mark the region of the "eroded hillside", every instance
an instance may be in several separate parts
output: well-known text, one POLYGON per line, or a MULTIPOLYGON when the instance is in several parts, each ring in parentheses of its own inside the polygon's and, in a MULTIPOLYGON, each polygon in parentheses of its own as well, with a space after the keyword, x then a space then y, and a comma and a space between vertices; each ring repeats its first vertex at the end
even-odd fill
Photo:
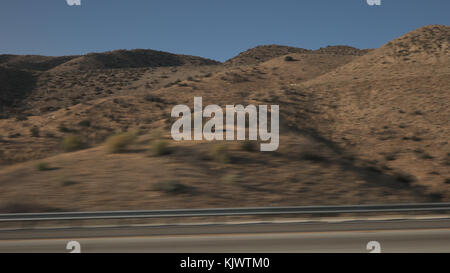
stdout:
POLYGON ((448 52, 449 26, 428 26, 405 35, 378 49, 362 50, 344 46, 337 46, 314 50, 277 46, 256 47, 223 64, 190 56, 181 63, 156 59, 119 51, 101 56, 88 55, 70 60, 47 71, 31 72, 35 81, 32 89, 14 105, 4 110, 4 118, 0 120, 0 159, 1 211, 29 211, 178 208, 193 207, 262 206, 328 204, 352 204, 445 201, 450 199, 449 95, 449 57, 448 52), (252 143, 192 141, 174 143, 170 136, 170 127, 175 120, 170 117, 172 106, 186 104, 192 108, 194 96, 202 96, 204 104, 280 105, 280 148, 276 153, 262 153, 252 143), (111 152, 111 140, 105 143, 107 137, 127 131, 126 146, 118 152, 111 152), (78 146, 72 150, 65 147, 67 139, 77 139, 78 146))

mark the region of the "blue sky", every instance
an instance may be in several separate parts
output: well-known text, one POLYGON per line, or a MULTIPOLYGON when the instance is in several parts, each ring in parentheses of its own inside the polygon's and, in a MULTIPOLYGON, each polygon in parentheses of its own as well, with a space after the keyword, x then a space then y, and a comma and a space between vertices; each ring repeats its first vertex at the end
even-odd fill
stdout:
POLYGON ((56 56, 60 55, 81 54, 119 49, 147 48, 206 57, 222 61, 232 57, 244 50, 263 44, 280 44, 313 49, 331 45, 345 44, 361 48, 371 48, 378 47, 407 32, 428 24, 439 24, 450 25, 450 0, 382 0, 382 6, 368 6, 365 0, 104 0, 82 0, 82 5, 78 7, 67 5, 66 0, 0 0, 0 54, 36 54, 56 56))

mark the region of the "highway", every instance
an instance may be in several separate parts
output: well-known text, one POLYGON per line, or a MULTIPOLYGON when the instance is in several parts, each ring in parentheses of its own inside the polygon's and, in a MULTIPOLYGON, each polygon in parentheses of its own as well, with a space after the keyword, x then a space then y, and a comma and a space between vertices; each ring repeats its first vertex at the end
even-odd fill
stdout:
POLYGON ((334 222, 302 222, 192 225, 154 226, 112 227, 95 227, 60 229, 0 230, 0 253, 19 253, 27 252, 36 253, 68 253, 66 246, 69 241, 78 241, 81 246, 81 252, 86 253, 108 252, 157 253, 260 253, 285 252, 294 253, 311 252, 318 253, 327 252, 336 253, 355 252, 368 253, 367 244, 371 241, 379 241, 381 253, 402 252, 450 252, 450 218, 426 220, 369 220, 334 222))

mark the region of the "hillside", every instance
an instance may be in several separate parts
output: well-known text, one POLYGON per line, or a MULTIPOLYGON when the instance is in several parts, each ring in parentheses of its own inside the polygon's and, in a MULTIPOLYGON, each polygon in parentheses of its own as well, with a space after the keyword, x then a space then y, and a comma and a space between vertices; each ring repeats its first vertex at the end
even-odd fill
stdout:
POLYGON ((102 53, 93 53, 78 57, 56 67, 52 70, 59 72, 78 70, 114 69, 123 68, 165 67, 189 65, 195 66, 206 65, 214 65, 219 64, 219 62, 199 57, 184 55, 179 55, 166 52, 151 50, 137 49, 135 50, 119 50, 102 53))
POLYGON ((35 83, 35 78, 32 73, 15 69, 5 68, 0 67, 0 114, 2 114, 4 108, 9 107, 17 106, 26 97, 31 93, 35 83))
POLYGON ((357 152, 359 156, 378 163, 389 169, 399 169, 413 176, 418 181, 442 194, 448 191, 450 149, 448 139, 450 132, 449 115, 450 87, 450 72, 448 46, 450 27, 440 26, 427 26, 407 34, 390 42, 384 46, 333 71, 304 83, 302 89, 315 94, 323 102, 322 111, 326 112, 330 125, 320 127, 320 131, 333 141, 341 143, 357 152))
POLYGON ((10 117, 0 119, 0 201, 0 212, 75 210, 99 210, 258 206, 320 205, 450 201, 450 153, 449 138, 450 64, 448 52, 448 26, 428 26, 409 33, 378 49, 360 50, 344 46, 329 47, 313 51, 274 46, 241 54, 225 65, 214 63, 152 67, 127 67, 131 63, 140 65, 142 61, 120 56, 120 68, 110 69, 113 64, 100 58, 83 59, 89 72, 76 65, 74 70, 56 69, 35 74, 35 85, 10 117), (247 143, 235 142, 222 143, 201 141, 174 142, 170 137, 172 107, 180 103, 192 107, 194 96, 202 96, 204 106, 209 104, 280 105, 280 149, 272 153, 262 153, 247 143), (107 138, 120 132, 133 134, 137 137, 118 153, 111 152, 107 138), (77 136, 81 143, 74 152, 64 149, 63 141, 71 136, 77 136), (407 59, 397 52, 408 49, 407 59), (161 141, 168 145, 168 150, 160 145, 161 141))
POLYGON ((46 71, 71 60, 80 56, 69 56, 53 57, 34 55, 0 55, 0 67, 10 68, 20 70, 46 71))
POLYGON ((366 54, 372 50, 364 49, 358 49, 353 47, 347 46, 326 46, 328 47, 318 49, 318 50, 313 51, 314 53, 323 54, 347 55, 360 56, 362 56, 366 54))
POLYGON ((450 29, 448 26, 438 25, 431 25, 416 30, 406 34, 399 38, 388 43, 380 49, 378 54, 383 55, 386 59, 391 58, 398 61, 398 60, 408 62, 415 62, 419 61, 428 63, 438 61, 448 61, 449 56, 450 38, 450 29))
POLYGON ((368 50, 363 50, 348 46, 329 46, 315 50, 311 50, 300 48, 286 46, 276 45, 265 45, 263 46, 258 46, 248 50, 241 53, 235 57, 230 59, 225 62, 225 65, 232 65, 236 66, 243 65, 252 65, 261 63, 278 57, 287 55, 292 54, 315 54, 338 55, 345 55, 360 56, 364 55, 370 51, 368 50))
POLYGON ((309 50, 300 48, 286 46, 276 45, 265 45, 263 46, 258 46, 254 48, 248 50, 241 53, 235 57, 230 59, 225 62, 226 65, 248 65, 257 64, 277 57, 293 53, 304 53, 309 52, 309 50))

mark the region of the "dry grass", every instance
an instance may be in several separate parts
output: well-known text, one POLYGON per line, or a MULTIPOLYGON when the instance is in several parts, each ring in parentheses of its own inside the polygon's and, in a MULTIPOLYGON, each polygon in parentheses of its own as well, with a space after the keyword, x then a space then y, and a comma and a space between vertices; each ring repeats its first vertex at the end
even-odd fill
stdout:
POLYGON ((142 209, 193 207, 290 205, 417 202, 450 199, 448 183, 450 158, 448 108, 450 79, 447 27, 432 26, 410 33, 378 49, 361 51, 347 47, 333 47, 310 51, 270 48, 256 48, 240 55, 227 65, 99 69, 88 72, 76 69, 68 73, 64 69, 34 74, 35 85, 15 108, 2 109, 0 122, 1 148, 0 165, 1 201, 13 204, 19 199, 37 197, 45 207, 67 210, 142 209), (202 96, 204 105, 280 104, 280 149, 275 153, 250 152, 255 149, 246 143, 205 143, 201 141, 170 142, 171 156, 150 156, 142 146, 150 144, 160 155, 165 154, 167 144, 158 140, 170 134, 171 108, 178 103, 192 106, 194 96, 202 96), (91 148, 75 153, 61 154, 60 142, 70 134, 75 135, 91 148), (106 155, 101 145, 114 131, 141 131, 134 146, 129 136, 116 137, 111 145, 113 153, 106 155), (161 181, 176 181, 190 189, 188 202, 184 194, 168 194, 171 190, 157 190, 155 185, 161 181), (36 171, 36 162, 45 162, 58 168, 49 172, 36 171), (67 185, 61 181, 65 175, 78 183, 67 185), (297 62, 285 62, 286 55, 292 56, 297 62), (39 128, 39 137, 33 137, 33 127, 39 128))
POLYGON ((75 135, 65 136, 62 142, 62 146, 65 152, 71 152, 83 149, 84 148, 84 144, 82 140, 79 136, 78 136, 75 135))
POLYGON ((121 153, 126 151, 129 146, 133 144, 136 138, 136 135, 128 132, 126 133, 122 133, 109 137, 105 144, 106 144, 106 148, 109 153, 121 153))
POLYGON ((152 142, 151 153, 153 156, 162 156, 167 155, 171 153, 171 149, 168 141, 160 139, 156 140, 155 140, 152 142))
POLYGON ((212 146, 210 152, 210 156, 217 162, 227 164, 225 163, 230 163, 232 160, 232 158, 229 151, 228 145, 225 143, 220 143, 212 146))

